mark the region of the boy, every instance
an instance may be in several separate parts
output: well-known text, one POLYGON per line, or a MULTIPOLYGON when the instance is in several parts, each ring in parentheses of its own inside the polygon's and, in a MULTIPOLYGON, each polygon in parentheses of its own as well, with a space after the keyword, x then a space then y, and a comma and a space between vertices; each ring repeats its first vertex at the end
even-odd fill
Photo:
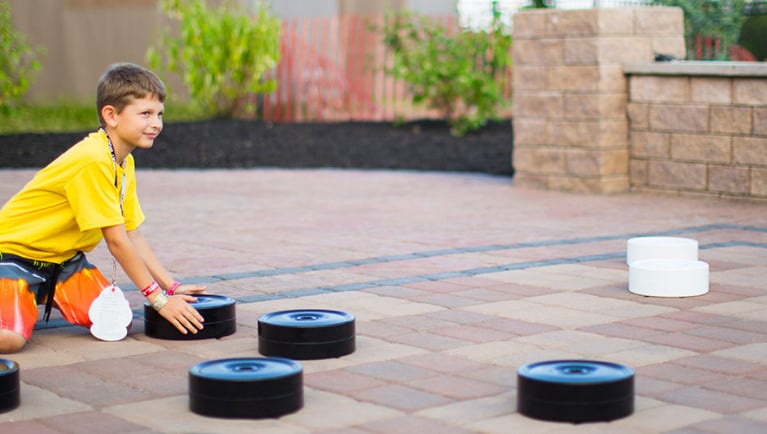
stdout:
POLYGON ((198 285, 182 285, 174 280, 158 260, 138 229, 144 218, 136 193, 134 162, 131 152, 136 148, 150 149, 163 126, 162 117, 166 93, 164 84, 154 73, 134 64, 114 64, 99 80, 97 88, 97 108, 101 128, 74 145, 43 169, 0 209, 0 354, 20 351, 31 336, 37 317, 37 305, 45 303, 46 321, 54 304, 68 322, 87 327, 91 325, 88 313, 91 304, 110 283, 86 258, 83 252, 91 251, 104 238, 109 251, 131 280, 159 313, 184 334, 202 329, 202 316, 188 303, 197 300, 192 294, 199 294, 206 288, 198 285))

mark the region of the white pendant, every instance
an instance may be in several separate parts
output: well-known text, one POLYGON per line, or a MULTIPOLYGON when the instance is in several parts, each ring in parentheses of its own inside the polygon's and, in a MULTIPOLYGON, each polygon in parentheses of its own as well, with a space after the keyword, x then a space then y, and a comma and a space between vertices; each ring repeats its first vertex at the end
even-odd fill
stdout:
POLYGON ((127 336, 128 329, 132 322, 133 315, 130 306, 121 289, 115 285, 110 285, 103 289, 99 296, 94 300, 89 309, 89 317, 93 323, 90 329, 91 334, 98 339, 106 341, 117 341, 121 340, 127 336))

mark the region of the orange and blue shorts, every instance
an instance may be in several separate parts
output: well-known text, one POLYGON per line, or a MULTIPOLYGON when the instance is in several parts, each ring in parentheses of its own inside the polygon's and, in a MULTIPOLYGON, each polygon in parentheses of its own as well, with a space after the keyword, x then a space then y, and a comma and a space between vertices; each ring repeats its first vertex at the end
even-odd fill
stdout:
POLYGON ((56 307, 61 313, 65 320, 73 324, 89 328, 92 324, 88 314, 91 303, 109 283, 99 270, 88 261, 82 252, 62 264, 35 261, 13 255, 0 253, 0 328, 22 334, 27 341, 31 336, 38 317, 38 305, 46 305, 45 317, 46 321, 52 307, 56 307))

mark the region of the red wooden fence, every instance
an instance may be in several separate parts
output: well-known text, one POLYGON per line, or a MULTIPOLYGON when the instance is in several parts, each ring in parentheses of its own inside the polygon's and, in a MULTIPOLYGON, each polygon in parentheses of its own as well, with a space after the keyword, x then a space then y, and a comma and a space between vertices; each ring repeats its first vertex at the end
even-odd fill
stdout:
MULTIPOLYGON (((385 49, 379 29, 384 25, 384 17, 348 15, 339 17, 314 17, 283 20, 280 44, 281 56, 279 64, 268 76, 277 80, 278 89, 274 92, 260 97, 261 116, 263 120, 279 122, 324 121, 388 121, 439 118, 441 113, 413 103, 405 82, 396 80, 384 73, 384 68, 392 65, 392 54, 385 49)), ((695 39, 693 59, 710 60, 721 54, 720 38, 699 36, 695 39)), ((433 17, 446 25, 449 31, 459 31, 456 16, 433 17)), ((503 73, 505 99, 511 101, 511 67, 503 73)), ((736 45, 728 55, 735 60, 754 60, 743 56, 736 45)), ((510 117, 512 111, 508 108, 499 116, 510 117)))
POLYGON ((696 35, 694 42, 694 60, 713 60, 718 56, 722 55, 721 41, 719 37, 710 36, 696 35))
MULTIPOLYGON (((278 86, 276 91, 261 98, 261 115, 263 120, 279 122, 310 121, 389 121, 439 117, 439 113, 422 106, 414 105, 404 82, 396 80, 384 73, 384 66, 391 66, 392 60, 391 53, 385 49, 380 32, 375 29, 382 28, 384 17, 369 17, 350 15, 339 17, 319 17, 284 20, 282 26, 280 63, 269 77, 276 79, 278 86)), ((458 26, 455 17, 436 17, 453 31, 458 31, 458 26)), ((504 73, 506 98, 511 99, 511 68, 504 73)), ((511 112, 500 115, 509 117, 511 112)))
POLYGON ((737 44, 731 45, 725 53, 721 43, 721 39, 716 36, 709 36, 697 35, 694 39, 694 50, 692 54, 692 60, 709 60, 726 59, 734 61, 757 61, 753 54, 743 47, 737 44))

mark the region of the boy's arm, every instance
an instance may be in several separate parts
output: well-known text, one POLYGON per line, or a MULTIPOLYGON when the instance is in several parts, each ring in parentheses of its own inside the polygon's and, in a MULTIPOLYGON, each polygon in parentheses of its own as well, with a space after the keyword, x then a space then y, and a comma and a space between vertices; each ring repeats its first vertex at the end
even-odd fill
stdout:
MULTIPOLYGON (((165 289, 169 288, 176 282, 162 265, 155 255, 148 243, 138 228, 137 228, 126 233, 149 271, 161 288, 165 289)), ((202 285, 191 285, 187 284, 179 287, 175 292, 181 294, 195 294, 203 292, 206 288, 202 285)))
MULTIPOLYGON (((143 257, 141 249, 148 249, 148 245, 144 242, 142 247, 140 242, 136 246, 126 231, 123 224, 102 228, 102 232, 108 248, 110 252, 134 284, 139 288, 145 288, 153 282, 153 276, 143 257)), ((168 302, 157 312, 177 328, 180 332, 185 334, 189 332, 196 333, 198 329, 202 329, 202 317, 188 302, 196 301, 194 297, 189 295, 180 294, 168 297, 168 302)), ((147 297, 151 304, 155 298, 160 295, 160 291, 156 291, 147 297)), ((162 269, 167 279, 168 274, 162 269)))

